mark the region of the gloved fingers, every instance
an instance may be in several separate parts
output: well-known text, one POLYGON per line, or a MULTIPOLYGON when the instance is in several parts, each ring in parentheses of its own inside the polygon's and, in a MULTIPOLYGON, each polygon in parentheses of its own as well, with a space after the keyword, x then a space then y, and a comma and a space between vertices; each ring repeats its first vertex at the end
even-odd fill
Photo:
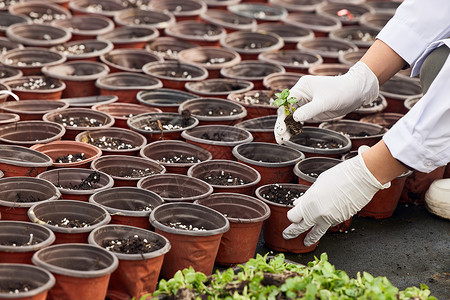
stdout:
POLYGON ((287 130, 285 133, 281 134, 275 133, 275 137, 276 141, 278 144, 282 144, 286 141, 289 141, 291 136, 291 135, 287 130))
POLYGON ((282 119, 278 118, 276 121, 274 129, 275 134, 282 135, 285 133, 286 133, 287 129, 286 123, 284 122, 284 118, 282 119))
POLYGON ((309 80, 314 76, 308 75, 304 76, 302 76, 297 82, 290 90, 290 96, 296 97, 299 101, 304 98, 307 102, 311 101, 312 97, 309 87, 310 87, 309 80))
POLYGON ((321 224, 316 224, 312 229, 306 236, 304 240, 304 245, 307 247, 314 245, 315 243, 319 241, 321 237, 325 234, 330 226, 329 224, 325 223, 321 224))
POLYGON ((282 235, 284 239, 292 239, 297 237, 301 234, 305 232, 312 227, 308 225, 304 222, 300 222, 302 223, 293 223, 286 228, 283 232, 282 235))
POLYGON ((324 109, 323 104, 320 100, 316 99, 314 99, 314 100, 296 109, 296 110, 293 115, 294 120, 298 122, 304 122, 308 120, 311 120, 318 115, 324 112, 324 109))
POLYGON ((291 221, 293 223, 299 223, 304 219, 302 207, 301 208, 302 203, 300 202, 299 204, 295 206, 287 212, 287 216, 290 222, 291 221))

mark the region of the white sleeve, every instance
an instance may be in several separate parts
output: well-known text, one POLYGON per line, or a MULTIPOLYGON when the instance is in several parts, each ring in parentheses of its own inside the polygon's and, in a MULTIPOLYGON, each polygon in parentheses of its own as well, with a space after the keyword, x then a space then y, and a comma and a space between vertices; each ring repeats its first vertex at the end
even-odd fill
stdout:
POLYGON ((383 140, 394 157, 410 167, 422 172, 430 172, 436 168, 447 164, 450 160, 450 99, 448 95, 450 95, 450 55, 442 68, 430 86, 427 92, 413 107, 405 116, 401 119, 384 135, 383 140))
POLYGON ((412 67, 416 61, 431 43, 435 41, 450 37, 450 0, 405 0, 397 9, 394 16, 385 26, 376 37, 392 48, 398 54, 412 67))

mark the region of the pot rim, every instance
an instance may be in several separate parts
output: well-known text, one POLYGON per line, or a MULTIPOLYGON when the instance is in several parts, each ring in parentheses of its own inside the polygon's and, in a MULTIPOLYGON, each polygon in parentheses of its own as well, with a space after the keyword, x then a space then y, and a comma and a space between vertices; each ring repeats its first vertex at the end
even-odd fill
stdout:
MULTIPOLYGON (((381 94, 379 94, 377 98, 380 98, 381 100, 381 104, 374 107, 369 107, 365 108, 362 106, 361 106, 354 111, 355 112, 359 114, 370 114, 382 112, 387 106, 388 104, 386 98, 381 94)), ((375 98, 374 102, 376 100, 375 98)))
POLYGON ((285 44, 288 43, 297 43, 301 41, 310 40, 314 39, 315 36, 312 30, 307 28, 304 28, 290 24, 284 23, 274 23, 276 24, 268 23, 262 23, 258 25, 256 30, 273 32, 273 33, 277 34, 284 40, 285 44), (293 34, 292 36, 281 36, 283 35, 277 33, 274 29, 278 28, 289 28, 288 32, 290 32, 294 33, 294 31, 304 31, 307 33, 304 35, 297 35, 293 34))
POLYGON ((135 25, 131 26, 126 25, 121 27, 116 28, 112 31, 97 35, 97 40, 108 40, 115 44, 126 44, 136 42, 148 42, 155 39, 159 36, 159 31, 155 28, 147 26, 139 26, 135 25), (125 31, 130 30, 150 31, 149 34, 139 37, 133 38, 135 37, 129 38, 120 38, 115 36, 125 31))
MULTIPOLYGON (((236 97, 240 95, 244 96, 248 94, 261 93, 269 93, 272 91, 268 90, 251 90, 243 93, 241 92, 234 92, 230 93, 227 97, 228 100, 232 101, 237 102, 245 107, 255 107, 268 108, 272 108, 275 110, 274 111, 278 109, 277 107, 270 104, 249 104, 238 101, 234 99, 236 97)), ((245 120, 239 123, 245 122, 250 120, 245 120)))
POLYGON ((394 75, 391 79, 386 82, 381 86, 380 85, 380 89, 379 93, 388 98, 391 98, 395 100, 399 100, 403 101, 410 97, 422 95, 422 89, 420 84, 417 80, 410 78, 403 77, 398 75, 394 75), (394 93, 390 91, 386 91, 382 89, 383 85, 390 84, 396 85, 397 83, 409 85, 410 88, 415 88, 420 89, 420 93, 412 94, 406 94, 394 93))
POLYGON ((86 108, 67 108, 63 110, 51 111, 43 115, 43 120, 47 122, 59 124, 51 119, 57 114, 67 113, 65 114, 76 113, 84 113, 92 115, 92 114, 103 117, 105 119, 105 123, 101 126, 97 127, 69 126, 64 127, 69 130, 86 131, 91 131, 99 129, 107 128, 113 126, 115 119, 110 115, 106 113, 98 111, 94 111, 90 109, 86 108))
MULTIPOLYGON (((201 99, 208 98, 216 97, 222 95, 228 95, 229 91, 214 92, 197 90, 195 88, 199 85, 211 84, 223 82, 233 82, 238 83, 243 85, 244 87, 239 90, 234 91, 240 92, 244 92, 252 90, 254 86, 254 83, 248 80, 235 79, 227 78, 220 78, 216 79, 206 79, 201 81, 191 82, 187 82, 184 87, 190 92, 195 93, 199 95, 203 95, 205 97, 200 97, 201 99)), ((191 99, 185 101, 180 104, 181 105, 188 101, 194 100, 198 100, 199 98, 191 99)), ((244 110, 245 112, 245 107, 244 110)))
POLYGON ((15 79, 19 78, 23 76, 23 72, 19 69, 9 65, 0 65, 0 69, 9 73, 10 71, 12 74, 12 76, 0 78, 0 81, 15 79))
POLYGON ((8 115, 9 117, 9 119, 4 119, 0 120, 0 125, 16 122, 20 121, 20 116, 18 114, 12 113, 0 113, 1 116, 5 116, 8 115))
POLYGON ((288 13, 287 9, 280 6, 269 6, 268 4, 260 3, 237 3, 239 4, 231 5, 227 6, 227 10, 231 12, 241 16, 252 17, 257 20, 268 21, 280 21, 287 17, 288 13), (269 11, 271 10, 276 13, 273 15, 265 15, 261 18, 255 15, 251 16, 245 13, 245 8, 249 9, 250 7, 259 12, 269 11))
POLYGON ((206 68, 199 66, 195 64, 187 63, 181 63, 177 61, 156 61, 154 62, 150 62, 146 64, 142 67, 143 72, 148 75, 159 79, 175 81, 181 82, 201 81, 206 79, 209 75, 209 74, 206 68), (151 73, 148 69, 158 65, 162 65, 171 66, 176 65, 178 66, 183 65, 187 67, 192 69, 196 69, 198 71, 203 74, 196 77, 188 78, 180 78, 162 75, 151 73))
POLYGON ((285 68, 294 68, 302 70, 303 69, 307 69, 314 66, 320 66, 323 62, 323 58, 318 54, 316 54, 310 51, 304 50, 297 50, 283 50, 283 52, 268 52, 262 53, 258 55, 258 60, 259 60, 279 65, 285 68), (287 55, 296 53, 300 55, 304 55, 314 57, 316 58, 316 61, 311 63, 301 64, 287 63, 277 59, 278 55, 287 55))
POLYGON ((44 94, 61 92, 66 88, 66 84, 61 80, 45 76, 37 75, 33 75, 29 76, 23 76, 17 79, 4 81, 3 83, 8 85, 11 89, 13 91, 18 91, 22 93, 31 93, 44 94), (58 87, 47 89, 30 90, 28 89, 18 89, 10 86, 15 82, 22 82, 26 80, 33 79, 44 79, 46 78, 47 78, 51 80, 60 85, 58 87))
MULTIPOLYGON (((13 15, 26 16, 26 14, 21 12, 18 12, 17 9, 21 10, 23 8, 30 8, 30 6, 39 7, 47 9, 49 8, 53 10, 66 16, 66 18, 71 18, 72 16, 71 12, 67 9, 55 3, 49 2, 32 1, 29 1, 25 2, 17 2, 12 5, 8 7, 8 12, 13 15)), ((35 23, 32 21, 33 24, 37 24, 35 23)))
MULTIPOLYGON (((113 50, 114 46, 112 42, 104 40, 75 40, 77 41, 73 41, 66 43, 62 44, 68 46, 79 44, 96 44, 94 43, 100 44, 104 43, 104 48, 91 52, 84 53, 80 54, 66 54, 62 56, 64 56, 68 59, 86 59, 96 57, 98 57, 107 53, 108 53, 113 50)), ((57 52, 57 50, 55 49, 58 45, 49 48, 57 52)))
MULTIPOLYGON (((271 205, 279 207, 283 207, 287 210, 288 210, 294 207, 294 205, 286 205, 278 203, 273 202, 261 196, 261 191, 273 185, 276 185, 273 183, 269 184, 268 184, 258 187, 255 191, 255 193, 256 197, 265 203, 270 206, 271 205)), ((279 183, 277 184, 283 187, 298 189, 304 191, 306 191, 311 186, 301 184, 287 183, 279 183)))
POLYGON ((225 48, 231 49, 241 54, 258 54, 262 52, 276 51, 280 49, 284 46, 284 42, 282 38, 278 35, 270 32, 256 31, 237 31, 225 35, 225 36, 220 39, 220 45, 225 48), (277 41, 274 44, 268 47, 263 48, 251 49, 247 49, 239 48, 229 45, 227 40, 233 38, 236 36, 241 37, 238 39, 251 40, 253 35, 254 37, 255 35, 268 36, 277 41))
MULTIPOLYGON (((10 50, 5 54, 0 57, 0 61, 4 66, 16 69, 30 69, 41 68, 45 66, 49 66, 62 64, 66 61, 66 57, 58 52, 51 49, 42 48, 36 47, 27 47, 25 48, 18 48, 10 50), (47 63, 42 63, 38 66, 27 65, 23 66, 19 66, 16 64, 9 64, 6 62, 11 56, 30 53, 34 56, 40 56, 39 51, 41 54, 51 54, 59 58, 55 60, 47 63)), ((7 80, 18 79, 24 76, 21 76, 16 78, 12 77, 7 79, 2 79, 2 82, 7 80)))
POLYGON ((46 76, 55 78, 66 81, 91 81, 108 74, 110 70, 107 65, 99 62, 87 61, 70 61, 59 65, 51 66, 46 66, 42 67, 41 72, 46 76), (88 75, 80 75, 82 76, 75 75, 61 74, 55 71, 55 69, 65 66, 73 66, 75 65, 83 65, 92 66, 92 68, 97 68, 100 70, 97 73, 88 75))
MULTIPOLYGON (((366 31, 374 37, 379 33, 379 30, 365 26, 366 25, 356 25, 352 26, 346 26, 339 29, 334 30, 328 34, 330 38, 339 39, 345 39, 347 40, 344 36, 348 35, 356 31, 366 31)), ((361 47, 370 47, 373 43, 375 41, 370 41, 356 40, 350 39, 350 41, 354 43, 356 46, 361 47)))
POLYGON ((274 124, 276 122, 277 116, 278 115, 265 115, 267 116, 263 116, 250 119, 242 121, 234 125, 236 127, 241 128, 247 130, 251 132, 273 132, 274 129, 272 128, 249 128, 244 126, 253 122, 256 122, 268 120, 273 120, 274 124))
POLYGON ((342 23, 337 17, 333 17, 315 14, 306 14, 302 12, 297 13, 291 13, 282 21, 288 24, 309 29, 315 31, 328 33, 334 30, 338 29, 342 27, 342 23), (333 24, 327 25, 317 25, 311 22, 318 19, 323 19, 333 24))
POLYGON ((236 24, 223 22, 221 19, 218 19, 217 15, 224 14, 234 14, 230 12, 220 9, 212 9, 208 8, 207 10, 200 15, 200 17, 204 20, 208 22, 216 25, 221 26, 226 29, 241 30, 248 30, 252 31, 257 29, 257 23, 255 19, 237 15, 235 15, 239 18, 243 18, 247 19, 251 22, 247 24, 236 24), (216 16, 216 18, 214 18, 214 13, 216 16), (210 15, 213 14, 213 16, 210 15))
POLYGON ((208 26, 208 24, 200 21, 186 20, 184 21, 179 21, 171 26, 165 28, 164 31, 165 35, 181 39, 193 41, 202 41, 211 42, 218 41, 227 35, 226 30, 222 26, 214 24, 209 24, 209 26, 216 26, 220 33, 212 36, 208 35, 204 35, 186 34, 179 32, 180 31, 175 29, 180 28, 184 28, 187 26, 208 26))
MULTIPOLYGON (((200 6, 198 9, 188 11, 184 10, 171 12, 175 17, 191 16, 195 16, 199 15, 208 9, 207 8, 206 4, 202 1, 196 0, 188 0, 185 2, 189 2, 197 4, 200 6)), ((151 10, 162 11, 156 6, 155 8, 155 5, 158 1, 151 2, 150 0, 150 6, 151 10)), ((175 0, 171 0, 177 4, 179 4, 179 1, 175 0)), ((163 2, 163 3, 168 2, 170 3, 170 1, 160 1, 160 3, 163 2)), ((169 10, 167 9, 162 9, 165 10, 169 10)))
POLYGON ((107 104, 102 103, 93 105, 90 109, 105 112, 112 115, 116 120, 127 120, 130 116, 123 116, 124 113, 133 112, 139 112, 136 114, 141 114, 147 112, 162 112, 162 110, 158 108, 149 106, 147 107, 143 105, 134 103, 114 102, 116 103, 105 103, 107 104), (113 109, 120 110, 120 115, 115 115, 118 113, 113 109), (145 111, 147 109, 150 111, 145 111))
POLYGON ((143 74, 138 73, 124 72, 117 72, 115 73, 111 73, 101 77, 96 80, 95 84, 97 88, 102 89, 115 91, 113 90, 131 90, 135 89, 144 90, 152 90, 161 88, 164 84, 157 78, 143 74), (113 77, 139 77, 154 82, 153 84, 140 86, 139 85, 127 86, 118 86, 110 85, 104 82, 105 79, 115 78, 113 77))
POLYGON ((32 143, 34 144, 37 143, 48 143, 54 140, 58 140, 59 139, 65 134, 66 130, 61 124, 50 122, 36 120, 34 121, 21 121, 13 123, 5 124, 0 126, 0 130, 6 127, 11 126, 18 127, 16 126, 27 125, 32 125, 34 124, 33 128, 37 128, 41 127, 40 125, 44 124, 50 126, 57 127, 60 131, 59 133, 54 136, 42 140, 32 141, 21 141, 6 139, 0 136, 0 141, 5 142, 8 144, 21 145, 28 145, 32 143))
POLYGON ((100 61, 105 64, 120 70, 119 72, 111 73, 105 76, 114 75, 118 73, 142 73, 145 65, 152 63, 160 63, 164 62, 163 58, 153 53, 143 49, 125 48, 119 48, 110 51, 107 53, 100 55, 100 61), (123 60, 126 59, 125 55, 130 55, 151 57, 155 61, 151 61, 143 65, 143 67, 138 69, 138 68, 129 67, 117 64, 117 63, 109 58, 116 57, 123 57, 123 60))
POLYGON ((69 107, 68 103, 63 101, 45 100, 23 100, 21 101, 8 101, 0 104, 0 109, 6 112, 15 114, 40 115, 44 114, 50 111, 53 111, 65 109, 69 107), (26 105, 30 105, 34 104, 39 106, 40 104, 44 105, 48 105, 55 104, 55 105, 61 104, 61 106, 50 109, 42 110, 38 107, 33 110, 21 110, 21 104, 26 105))
MULTIPOLYGON (((320 72, 324 70, 331 69, 331 72, 329 73, 333 73, 334 70, 333 69, 341 70, 346 73, 350 68, 350 66, 344 64, 336 63, 323 63, 319 65, 315 65, 308 68, 308 73, 310 73, 312 75, 329 75, 327 74, 321 74, 320 72)), ((336 75, 332 75, 330 76, 334 76, 336 75)))
POLYGON ((209 70, 219 70, 225 67, 233 66, 241 62, 241 58, 239 54, 235 51, 230 49, 214 47, 212 46, 201 46, 197 47, 191 48, 181 50, 178 54, 178 59, 180 62, 184 62, 188 63, 197 64, 209 70), (213 53, 219 54, 231 56, 231 60, 221 63, 213 64, 207 65, 209 64, 193 61, 188 59, 182 56, 187 56, 192 52, 198 56, 204 55, 205 56, 209 56, 207 55, 213 53))
POLYGON ((0 158, 0 163, 8 164, 21 167, 30 167, 35 168, 48 167, 53 164, 53 160, 48 156, 42 153, 28 148, 23 146, 15 145, 10 145, 6 144, 4 145, 0 145, 0 149, 4 148, 2 151, 10 149, 14 151, 14 150, 18 153, 23 152, 39 157, 44 161, 42 162, 31 162, 23 160, 24 161, 15 160, 8 158, 0 158))
POLYGON ((409 97, 404 100, 404 105, 408 110, 412 109, 412 108, 415 104, 415 103, 421 99, 423 95, 421 93, 420 95, 416 95, 412 96, 409 97))
POLYGON ((280 77, 288 78, 290 77, 295 79, 295 82, 297 82, 304 74, 293 72, 286 72, 282 73, 278 72, 279 73, 273 73, 266 76, 263 80, 263 85, 266 89, 271 90, 276 89, 272 86, 272 82, 271 81, 275 79, 273 78, 277 78, 277 81, 280 80, 280 77))
POLYGON ((294 174, 298 177, 311 183, 315 182, 317 178, 308 175, 304 173, 299 170, 299 166, 300 164, 304 164, 312 161, 316 161, 320 162, 321 161, 323 162, 336 163, 335 165, 342 162, 342 160, 341 159, 325 157, 309 157, 311 158, 306 158, 296 163, 293 169, 294 174))
POLYGON ((234 106, 242 111, 240 111, 237 114, 225 116, 213 116, 201 115, 191 114, 195 117, 200 121, 227 121, 238 120, 242 119, 247 115, 247 111, 245 107, 240 104, 236 102, 232 102, 232 101, 220 98, 208 97, 202 97, 200 98, 196 98, 187 100, 181 103, 178 108, 178 112, 181 114, 184 110, 189 109, 185 106, 188 106, 193 103, 202 102, 207 106, 207 103, 211 103, 215 102, 218 104, 223 103, 224 106, 234 106))
POLYGON ((38 230, 44 231, 48 236, 46 239, 36 244, 26 246, 22 245, 23 246, 18 246, 0 245, 0 252, 20 253, 29 252, 33 252, 51 245, 55 241, 56 237, 52 230, 42 225, 35 223, 19 221, 7 220, 0 220, 0 227, 1 229, 3 224, 14 226, 18 229, 22 228, 27 231, 32 231, 33 229, 38 230))
POLYGON ((17 23, 13 25, 9 26, 6 32, 7 37, 14 41, 18 42, 25 45, 39 47, 47 47, 57 45, 66 42, 70 40, 72 36, 71 32, 63 28, 50 25, 40 24, 17 23), (46 31, 53 30, 58 31, 64 35, 58 38, 46 41, 29 38, 18 35, 15 30, 21 27, 27 27, 31 29, 36 29, 40 28, 41 30, 46 31))
MULTIPOLYGON (((146 130, 139 128, 135 127, 132 123, 140 119, 154 116, 156 117, 160 116, 161 117, 175 117, 179 118, 183 117, 180 114, 176 113, 163 112, 161 113, 146 113, 134 116, 130 118, 128 118, 127 122, 127 126, 133 130, 134 131, 145 134, 153 134, 155 133, 158 134, 162 132, 159 130, 146 130)), ((166 132, 182 132, 182 131, 196 127, 199 123, 199 121, 196 117, 192 116, 189 118, 193 120, 193 124, 187 126, 179 129, 170 130, 166 130, 166 132)))
MULTIPOLYGON (((327 1, 318 6, 316 10, 316 14, 329 16, 333 16, 334 17, 333 13, 327 11, 327 8, 334 7, 338 7, 338 10, 342 8, 359 10, 366 11, 360 14, 361 15, 370 12, 375 12, 374 8, 371 7, 364 3, 358 3, 360 4, 352 3, 345 3, 343 4, 338 1, 334 2, 329 2, 327 1)), ((340 19, 340 20, 342 24, 358 24, 360 17, 356 16, 357 17, 354 16, 352 20, 340 19)))
POLYGON ((300 50, 313 51, 323 57, 328 58, 335 58, 337 59, 341 53, 343 53, 351 51, 355 51, 359 50, 355 43, 342 39, 326 37, 316 37, 315 39, 306 41, 300 42, 297 44, 296 48, 300 50), (345 50, 332 51, 326 50, 321 50, 310 48, 304 45, 306 45, 310 43, 320 43, 323 42, 328 42, 335 43, 343 45, 344 45, 348 48, 345 50))
POLYGON ((350 137, 351 140, 358 140, 370 138, 379 137, 381 138, 387 131, 387 129, 381 126, 376 124, 363 122, 355 120, 351 120, 341 119, 336 121, 328 122, 323 122, 319 124, 319 128, 330 129, 325 127, 335 124, 347 124, 350 126, 356 126, 357 124, 364 123, 364 127, 365 126, 371 127, 379 129, 380 133, 372 135, 365 137, 350 137))
POLYGON ((232 154, 239 160, 245 163, 248 163, 254 165, 265 167, 282 167, 295 165, 296 163, 305 159, 305 154, 299 150, 282 145, 264 142, 252 142, 248 143, 243 143, 235 146, 232 150, 232 154), (288 160, 281 162, 274 162, 276 163, 268 162, 263 162, 250 159, 244 156, 239 152, 240 148, 245 147, 250 145, 257 146, 257 145, 270 147, 274 148, 277 147, 281 149, 283 148, 287 151, 295 152, 298 154, 298 158, 288 160))
POLYGON ((188 92, 175 89, 163 88, 159 88, 161 89, 147 90, 143 90, 137 93, 136 97, 139 102, 145 105, 150 106, 171 107, 177 107, 184 101, 189 100, 187 99, 199 98, 199 96, 188 92), (168 103, 162 103, 154 102, 156 103, 149 102, 148 103, 146 98, 144 97, 148 95, 146 94, 170 94, 186 96, 186 99, 182 99, 182 101, 180 102, 168 103), (192 97, 190 98, 187 97, 192 97))
POLYGON ((12 14, 8 12, 6 13, 2 13, 2 18, 13 19, 17 20, 18 22, 10 24, 6 26, 4 26, 0 25, 0 32, 1 32, 5 33, 8 26, 18 23, 32 23, 31 19, 27 16, 24 15, 20 15, 12 14))
POLYGON ((167 16, 168 20, 166 21, 162 21, 157 23, 149 24, 140 24, 139 26, 155 28, 159 30, 162 30, 167 27, 175 23, 176 22, 175 18, 173 14, 169 12, 159 11, 144 10, 137 8, 124 9, 126 10, 121 11, 114 16, 114 22, 121 26, 135 26, 135 24, 125 22, 124 19, 130 16, 134 17, 142 15, 146 16, 151 15, 161 15, 167 16))
POLYGON ((380 20, 386 20, 386 22, 394 16, 394 14, 393 13, 381 12, 367 12, 360 17, 359 23, 367 27, 372 28, 376 30, 380 30, 385 26, 380 26, 376 24, 372 23, 372 21, 377 19, 380 20))
POLYGON ((353 51, 349 51, 340 53, 338 58, 339 62, 346 65, 353 66, 366 52, 366 50, 364 49, 358 49, 360 50, 353 51), (348 60, 355 56, 358 59, 354 62, 350 60, 348 60), (350 57, 350 58, 348 57, 349 55, 350 57))
POLYGON ((245 60, 236 65, 223 68, 219 71, 222 77, 237 80, 255 81, 262 80, 269 75, 261 76, 253 76, 249 77, 247 76, 230 74, 237 68, 238 69, 242 68, 246 66, 251 69, 254 68, 262 66, 260 65, 265 65, 270 67, 274 69, 274 72, 271 72, 271 74, 276 73, 286 73, 285 67, 280 64, 266 61, 262 61, 258 59, 259 60, 245 60))
POLYGON ((186 140, 191 140, 195 142, 203 144, 207 144, 219 146, 228 146, 233 147, 239 144, 243 143, 252 142, 253 138, 252 134, 247 130, 232 126, 224 125, 200 125, 202 126, 197 126, 188 130, 184 130, 180 135, 186 140), (232 130, 239 131, 246 134, 248 137, 243 140, 239 140, 230 142, 222 141, 218 141, 203 139, 190 135, 190 131, 195 130, 203 130, 214 129, 220 129, 228 131, 232 130))
POLYGON ((75 15, 70 18, 66 19, 55 20, 50 23, 52 25, 65 28, 70 31, 71 31, 73 35, 92 36, 96 36, 114 30, 114 23, 111 19, 104 16, 92 14, 88 14, 86 15, 75 15), (74 20, 78 20, 82 21, 87 22, 92 19, 102 21, 105 23, 105 27, 100 29, 92 30, 85 30, 77 28, 74 29, 70 26, 74 20))
POLYGON ((307 4, 290 4, 290 1, 270 0, 269 1, 269 3, 275 6, 281 6, 285 8, 290 12, 292 11, 295 12, 315 12, 318 6, 326 0, 320 0, 316 1, 319 3, 307 4))
MULTIPOLYGON (((86 0, 71 0, 69 3, 69 9, 73 12, 80 12, 88 15, 93 13, 86 8, 86 7, 78 5, 81 3, 86 2, 86 0)), ((112 18, 119 12, 125 9, 127 9, 126 8, 122 6, 122 9, 114 10, 102 10, 98 12, 95 12, 95 14, 112 18)), ((108 1, 108 2, 116 4, 121 7, 120 3, 110 0, 112 1, 108 1)), ((105 0, 98 0, 93 3, 100 2, 105 0)))
POLYGON ((68 103, 69 103, 69 107, 73 108, 82 107, 91 107, 98 104, 107 104, 116 102, 118 99, 118 97, 114 95, 101 95, 97 96, 76 97, 72 98, 63 98, 58 101, 64 101, 68 103), (89 101, 93 101, 94 102, 89 102, 89 101))

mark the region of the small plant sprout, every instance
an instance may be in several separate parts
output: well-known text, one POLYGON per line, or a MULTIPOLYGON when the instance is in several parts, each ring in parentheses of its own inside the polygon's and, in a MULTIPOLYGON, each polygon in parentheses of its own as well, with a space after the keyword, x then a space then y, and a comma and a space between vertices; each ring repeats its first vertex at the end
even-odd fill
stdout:
POLYGON ((278 98, 271 104, 279 107, 283 106, 284 108, 286 117, 284 121, 286 125, 287 129, 291 135, 296 135, 300 134, 303 130, 303 123, 297 122, 293 119, 293 114, 297 108, 293 104, 298 103, 298 99, 292 96, 290 97, 290 93, 288 89, 284 89, 281 93, 277 93, 274 95, 278 98))

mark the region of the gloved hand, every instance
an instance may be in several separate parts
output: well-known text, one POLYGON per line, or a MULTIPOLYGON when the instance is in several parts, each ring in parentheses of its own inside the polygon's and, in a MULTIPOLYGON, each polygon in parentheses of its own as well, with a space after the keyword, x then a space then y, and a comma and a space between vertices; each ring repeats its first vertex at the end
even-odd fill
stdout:
POLYGON ((282 106, 278 108, 277 113, 278 117, 277 118, 274 129, 274 135, 277 143, 282 145, 284 141, 288 141, 290 139, 291 135, 287 129, 287 127, 284 121, 286 117, 285 110, 284 106, 282 106))
POLYGON ((367 168, 361 155, 361 153, 370 148, 367 146, 363 146, 359 148, 357 156, 338 164, 332 168, 322 173, 311 187, 306 191, 304 195, 294 201, 295 207, 288 211, 287 216, 289 220, 293 223, 282 232, 285 239, 292 239, 305 232, 312 227, 312 229, 307 235, 304 240, 304 246, 310 246, 317 242, 325 233, 330 226, 336 225, 347 220, 368 204, 378 190, 390 187, 390 182, 382 185, 372 174, 367 168))

